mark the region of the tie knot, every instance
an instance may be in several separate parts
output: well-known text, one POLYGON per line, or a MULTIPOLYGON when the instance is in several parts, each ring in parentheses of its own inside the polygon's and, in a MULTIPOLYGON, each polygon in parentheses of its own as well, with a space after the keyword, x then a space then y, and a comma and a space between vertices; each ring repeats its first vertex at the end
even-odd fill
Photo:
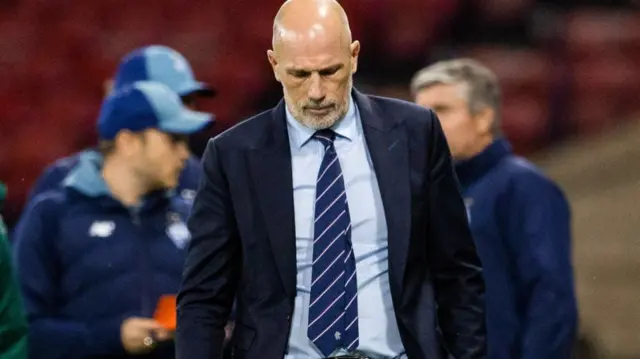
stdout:
POLYGON ((334 131, 330 129, 324 129, 316 132, 315 131, 314 138, 315 138, 321 142, 325 147, 325 148, 333 144, 336 135, 334 131))

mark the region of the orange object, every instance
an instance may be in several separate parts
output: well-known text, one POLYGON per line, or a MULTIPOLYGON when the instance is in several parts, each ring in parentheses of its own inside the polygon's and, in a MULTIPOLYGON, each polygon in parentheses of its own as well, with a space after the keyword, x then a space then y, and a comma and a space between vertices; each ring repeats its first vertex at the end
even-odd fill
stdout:
POLYGON ((176 328, 176 295, 163 295, 159 298, 154 315, 154 319, 162 325, 165 329, 174 331, 176 328))

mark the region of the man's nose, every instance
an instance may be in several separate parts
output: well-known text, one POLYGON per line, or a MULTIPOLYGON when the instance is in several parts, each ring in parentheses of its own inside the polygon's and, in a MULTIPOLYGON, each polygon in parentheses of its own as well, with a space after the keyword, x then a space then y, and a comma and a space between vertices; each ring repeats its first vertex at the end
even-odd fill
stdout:
POLYGON ((310 83, 308 91, 308 96, 310 100, 318 103, 323 101, 326 95, 322 84, 322 80, 321 76, 317 73, 313 73, 309 79, 310 83))

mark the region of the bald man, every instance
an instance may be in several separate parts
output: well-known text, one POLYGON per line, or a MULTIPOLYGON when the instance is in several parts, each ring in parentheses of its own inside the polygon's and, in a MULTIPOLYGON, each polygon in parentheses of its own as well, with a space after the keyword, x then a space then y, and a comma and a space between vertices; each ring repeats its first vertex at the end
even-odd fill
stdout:
POLYGON ((182 359, 213 359, 221 356, 225 322, 237 297, 236 326, 232 343, 235 357, 252 359, 363 358, 441 359, 447 350, 455 359, 486 359, 482 268, 469 231, 464 206, 452 168, 448 147, 438 120, 431 111, 406 102, 361 94, 352 87, 352 76, 356 72, 360 43, 352 40, 347 17, 335 0, 292 0, 284 3, 274 21, 273 48, 266 53, 277 81, 281 82, 285 98, 273 109, 252 117, 210 141, 203 159, 204 176, 195 199, 189 226, 192 236, 178 301, 177 358, 182 359))

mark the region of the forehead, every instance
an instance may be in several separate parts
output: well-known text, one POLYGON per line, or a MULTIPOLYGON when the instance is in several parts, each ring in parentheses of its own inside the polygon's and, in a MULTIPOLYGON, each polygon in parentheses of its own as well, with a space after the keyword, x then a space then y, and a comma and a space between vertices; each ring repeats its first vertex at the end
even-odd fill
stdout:
POLYGON ((315 69, 346 62, 349 57, 349 49, 337 38, 332 39, 317 33, 317 36, 306 36, 303 38, 291 39, 288 41, 283 41, 278 50, 279 61, 286 67, 292 67, 310 69, 315 69))
POLYGON ((453 104, 457 102, 465 102, 465 86, 461 83, 456 83, 454 84, 434 84, 419 90, 416 94, 416 103, 425 106, 430 106, 446 104, 453 104))

